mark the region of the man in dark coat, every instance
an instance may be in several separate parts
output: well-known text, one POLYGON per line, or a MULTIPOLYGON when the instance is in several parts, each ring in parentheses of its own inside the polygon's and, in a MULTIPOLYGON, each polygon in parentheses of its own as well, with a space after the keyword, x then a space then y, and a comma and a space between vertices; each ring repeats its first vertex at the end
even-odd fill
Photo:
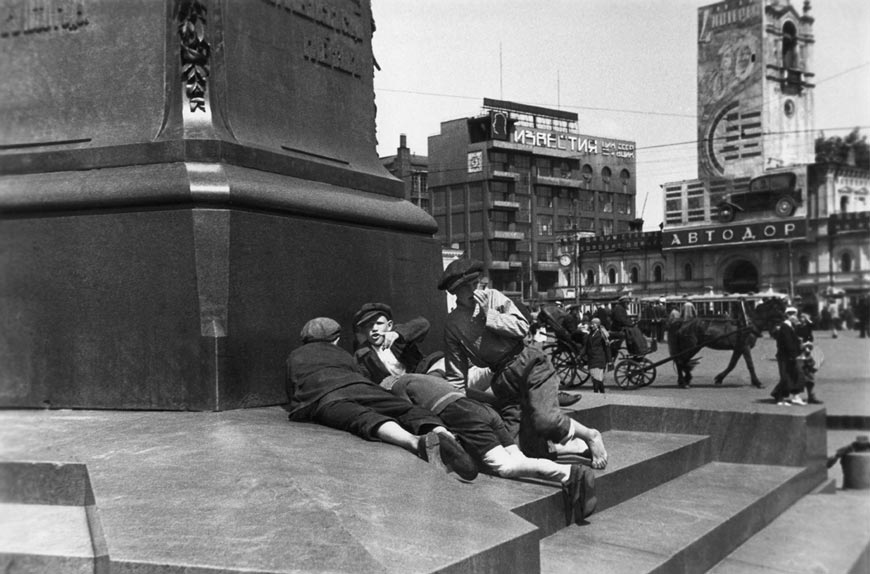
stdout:
POLYGON ((436 415, 395 396, 362 375, 352 355, 338 346, 341 326, 331 318, 319 317, 306 322, 301 334, 303 345, 291 352, 287 360, 287 392, 290 403, 290 421, 313 422, 355 434, 367 440, 379 440, 402 447, 427 461, 437 455, 445 466, 467 480, 473 480, 477 474, 476 464, 462 448, 436 415))
POLYGON ((798 320, 798 313, 796 308, 789 306, 786 310, 786 318, 776 331, 775 335, 777 347, 776 357, 778 365, 780 378, 779 382, 771 394, 779 405, 807 405, 799 395, 803 390, 803 383, 798 371, 798 364, 797 359, 801 352, 801 342, 795 330, 798 320))

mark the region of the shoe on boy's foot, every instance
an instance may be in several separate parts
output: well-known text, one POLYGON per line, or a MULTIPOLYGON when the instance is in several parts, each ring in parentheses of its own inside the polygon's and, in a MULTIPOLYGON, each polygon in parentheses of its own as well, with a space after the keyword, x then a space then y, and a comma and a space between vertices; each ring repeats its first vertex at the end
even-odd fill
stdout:
POLYGON ((462 478, 469 481, 474 480, 478 474, 477 466, 475 462, 471 457, 453 437, 447 434, 440 434, 433 432, 426 434, 427 448, 433 439, 438 447, 438 456, 429 458, 438 458, 443 465, 449 471, 454 472, 462 478), (429 438, 434 434, 434 439, 429 438))
POLYGON ((796 397, 793 397, 789 400, 792 405, 805 406, 806 406, 807 403, 799 396, 794 396, 796 397))
POLYGON ((573 523, 581 524, 583 520, 594 512, 597 506, 597 499, 594 489, 594 472, 582 465, 576 464, 571 466, 569 480, 562 484, 562 491, 564 508, 567 526, 573 523))
POLYGON ((809 404, 825 404, 820 400, 813 395, 810 395, 807 400, 808 405, 809 404))
POLYGON ((558 402, 560 407, 566 407, 574 404, 581 400, 582 396, 578 394, 577 395, 564 392, 558 392, 558 402))
POLYGON ((780 406, 791 406, 792 403, 787 400, 784 399, 780 399, 776 404, 780 406))

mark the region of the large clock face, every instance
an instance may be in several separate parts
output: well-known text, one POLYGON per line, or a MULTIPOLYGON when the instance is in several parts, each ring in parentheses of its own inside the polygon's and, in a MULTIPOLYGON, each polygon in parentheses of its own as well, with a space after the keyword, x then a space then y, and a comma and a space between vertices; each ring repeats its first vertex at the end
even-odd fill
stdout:
POLYGON ((567 267, 571 265, 572 261, 572 259, 570 255, 564 254, 559 257, 559 262, 562 267, 567 267))
POLYGON ((737 110, 739 103, 735 101, 722 108, 714 117, 706 138, 704 150, 708 166, 716 173, 720 175, 724 174, 724 166, 727 159, 736 155, 739 148, 736 142, 740 136, 739 114, 737 110))

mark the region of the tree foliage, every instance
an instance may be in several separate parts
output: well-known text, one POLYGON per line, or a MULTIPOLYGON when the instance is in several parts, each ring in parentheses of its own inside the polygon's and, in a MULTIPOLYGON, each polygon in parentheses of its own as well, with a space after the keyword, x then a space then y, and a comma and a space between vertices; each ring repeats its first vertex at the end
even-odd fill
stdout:
POLYGON ((840 163, 845 164, 849 163, 850 151, 854 152, 854 162, 856 166, 865 169, 870 169, 870 146, 865 135, 861 135, 859 128, 855 128, 844 138, 837 135, 826 139, 823 132, 815 141, 816 163, 840 163))

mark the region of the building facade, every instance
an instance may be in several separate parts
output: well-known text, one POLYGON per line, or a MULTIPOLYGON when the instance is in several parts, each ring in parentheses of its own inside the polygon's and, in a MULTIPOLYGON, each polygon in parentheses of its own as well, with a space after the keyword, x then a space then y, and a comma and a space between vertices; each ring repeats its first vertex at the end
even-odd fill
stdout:
POLYGON ((428 139, 430 211, 437 221, 442 244, 456 246, 486 263, 493 287, 526 300, 570 297, 582 278, 573 252, 565 247, 566 237, 608 235, 628 232, 635 217, 636 174, 634 142, 579 134, 575 113, 486 98, 479 116, 442 122, 440 133, 428 139))
POLYGON ((395 155, 388 156, 380 158, 381 162, 388 171, 404 183, 404 198, 427 211, 431 211, 430 199, 428 191, 428 157, 414 154, 407 146, 407 139, 405 134, 401 134, 399 144, 395 155))

